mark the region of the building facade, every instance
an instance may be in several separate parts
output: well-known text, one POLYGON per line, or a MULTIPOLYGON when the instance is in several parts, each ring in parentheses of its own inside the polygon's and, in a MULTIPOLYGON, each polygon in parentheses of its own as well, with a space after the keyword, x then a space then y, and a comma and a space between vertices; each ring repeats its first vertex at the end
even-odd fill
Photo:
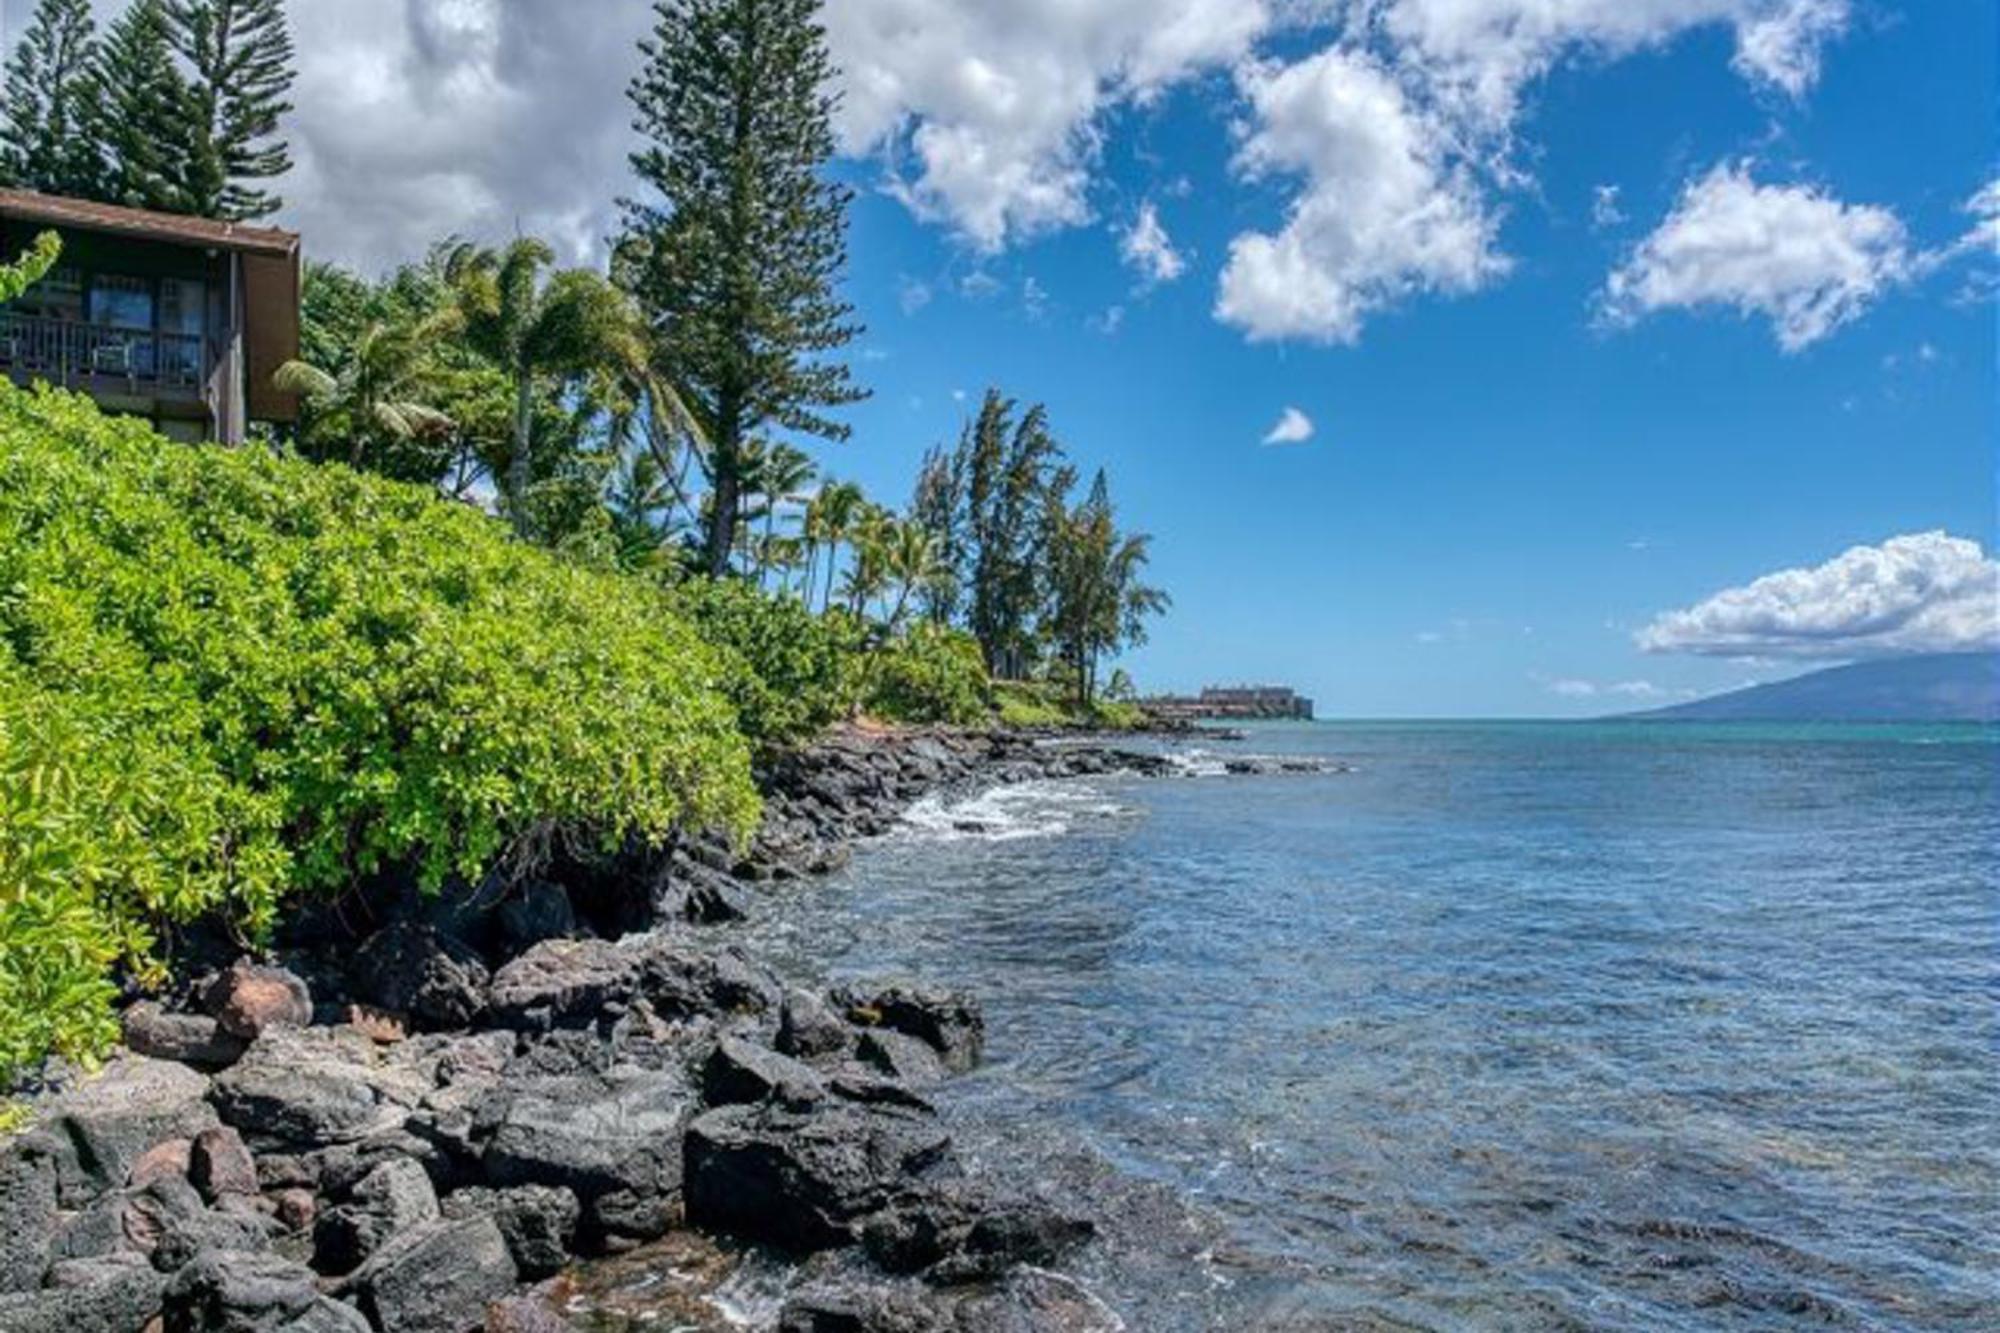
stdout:
POLYGON ((0 257, 9 260, 28 249, 40 232, 54 230, 64 242, 58 266, 15 301, 0 308, 0 371, 19 384, 43 381, 87 394, 108 411, 144 417, 171 438, 240 444, 252 421, 280 423, 296 420, 297 401, 271 384, 276 369, 299 354, 301 266, 299 236, 283 230, 146 211, 22 191, 0 190, 0 257))

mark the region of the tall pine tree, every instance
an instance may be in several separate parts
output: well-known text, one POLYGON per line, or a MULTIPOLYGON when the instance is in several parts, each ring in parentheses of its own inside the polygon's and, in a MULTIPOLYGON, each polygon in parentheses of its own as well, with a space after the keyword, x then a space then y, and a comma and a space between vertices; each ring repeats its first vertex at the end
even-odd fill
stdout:
POLYGON ((187 197, 189 88, 174 62, 162 0, 137 0, 110 26, 100 47, 96 82, 101 91, 95 114, 96 134, 108 162, 102 198, 132 207, 181 212, 191 210, 187 197))
POLYGON ((103 184, 104 160, 92 130, 90 110, 95 96, 96 35, 89 0, 41 0, 6 67, 6 90, 0 98, 0 178, 10 185, 60 195, 94 197, 103 184))
POLYGON ((281 0, 165 0, 163 8, 169 42, 190 68, 184 112, 175 127, 183 137, 187 159, 183 205, 187 212, 232 220, 257 219, 278 210, 283 200, 258 184, 284 175, 291 167, 288 146, 278 135, 280 118, 292 108, 286 98, 295 76, 292 47, 281 0))
POLYGON ((650 198, 627 202, 620 268, 652 327, 662 374, 679 388, 708 436, 709 506, 705 561, 712 575, 728 571, 749 460, 744 442, 773 426, 837 441, 850 429, 824 413, 864 397, 844 364, 826 358, 860 332, 834 288, 845 262, 845 212, 851 193, 821 174, 834 149, 829 63, 817 0, 658 0, 653 37, 640 45, 645 64, 629 91, 647 145, 631 161, 650 198))

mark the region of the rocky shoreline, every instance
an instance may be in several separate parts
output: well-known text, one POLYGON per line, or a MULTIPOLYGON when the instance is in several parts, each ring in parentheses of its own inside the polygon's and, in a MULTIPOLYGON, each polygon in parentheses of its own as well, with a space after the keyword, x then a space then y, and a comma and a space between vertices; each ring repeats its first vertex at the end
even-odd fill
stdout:
MULTIPOLYGON (((759 775, 767 816, 746 849, 710 837, 605 857, 551 845, 537 874, 427 897, 389 881, 300 919, 268 958, 233 957, 216 939, 186 940, 178 988, 125 1010, 125 1048, 96 1076, 57 1078, 32 1100, 33 1123, 0 1143, 0 1326, 11 1333, 230 1330, 245 1333, 540 1333, 572 1327, 576 1262, 679 1241, 768 1253, 792 1271, 773 1325, 784 1333, 1113 1329, 1123 1325, 1059 1268, 1099 1227, 1088 1211, 967 1169, 931 1101, 938 1084, 979 1061, 985 1024, 973 996, 903 980, 825 990, 796 985, 734 944, 727 924, 754 912, 759 894, 839 868, 859 840, 889 831, 916 800, 1031 780, 1122 773, 1162 777, 1184 771, 1170 755, 1098 742, 1057 742, 1011 732, 849 732, 774 759, 759 775)), ((1234 772, 1318 766, 1232 759, 1234 772)))

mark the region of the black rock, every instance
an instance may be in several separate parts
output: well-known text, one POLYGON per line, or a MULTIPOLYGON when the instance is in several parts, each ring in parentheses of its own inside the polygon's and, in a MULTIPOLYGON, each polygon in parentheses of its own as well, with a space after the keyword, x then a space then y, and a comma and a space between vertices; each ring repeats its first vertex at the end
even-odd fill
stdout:
POLYGON ((132 1333, 145 1327, 159 1311, 166 1278, 141 1261, 109 1259, 64 1263, 47 1289, 0 1295, 0 1328, 10 1333, 132 1333))
POLYGON ((577 1198, 568 1188, 528 1185, 499 1190, 473 1187, 447 1195, 442 1205, 445 1218, 455 1220, 477 1216, 491 1217, 499 1229, 522 1280, 534 1281, 554 1275, 568 1263, 580 1214, 577 1198))
POLYGON ((949 1069, 961 1072, 976 1065, 983 1047, 984 1029, 983 1017, 976 1001, 969 995, 939 987, 898 984, 875 989, 846 988, 835 993, 835 1000, 850 1021, 865 1027, 885 1028, 917 1038, 932 1046, 949 1069))
POLYGON ((568 893, 561 886, 546 880, 535 880, 517 888, 504 900, 497 915, 497 923, 501 938, 508 954, 515 954, 544 941, 569 936, 576 930, 575 914, 568 893))
POLYGON ((806 1252, 853 1243, 860 1220, 911 1189, 949 1155, 949 1136, 931 1118, 912 1112, 829 1101, 804 1112, 771 1105, 727 1107, 705 1113, 688 1126, 685 1154, 685 1202, 689 1221, 750 1240, 806 1252))
POLYGON ((50 1258, 50 1244, 57 1218, 60 1145, 43 1131, 31 1131, 0 1140, 0 1293, 29 1291, 39 1287, 50 1258))
POLYGON ((201 1014, 171 1012, 151 1001, 141 1001, 130 1006, 121 1017, 125 1045, 137 1054, 213 1070, 225 1067, 239 1058, 248 1045, 245 1039, 224 1031, 215 1018, 201 1014))
POLYGON ((895 1030, 879 1029, 862 1032, 854 1055, 858 1062, 896 1081, 912 1086, 925 1086, 942 1080, 946 1074, 943 1063, 935 1049, 920 1039, 895 1030))
POLYGON ((805 1107, 821 1099, 826 1091, 821 1079, 810 1067, 790 1057, 727 1034, 720 1039, 703 1066, 701 1082, 703 1102, 711 1106, 776 1100, 791 1107, 805 1107))
POLYGON ((392 1158, 377 1165, 353 1187, 349 1200, 317 1215, 313 1233, 314 1265, 322 1273, 339 1274, 350 1272, 397 1235, 440 1216, 439 1205, 428 1176, 422 1167, 407 1158, 392 1158))
POLYGON ((268 1031, 309 1026, 314 1015, 311 991, 303 979, 286 968, 253 962, 247 958, 242 958, 208 980, 201 990, 202 1003, 224 1032, 251 1041, 268 1031))
POLYGON ((780 1052, 806 1060, 838 1056, 853 1048, 854 1033, 829 1004, 812 992, 799 987, 785 987, 783 994, 775 1045, 780 1052))
POLYGON ((137 1159, 156 1144, 172 1138, 189 1138, 217 1122, 208 1101, 209 1078, 179 1063, 125 1055, 110 1061, 100 1073, 81 1081, 51 1106, 50 1135, 58 1144, 58 1185, 62 1207, 78 1208, 106 1190, 123 1185, 137 1159))
POLYGON ((421 1026, 437 1030, 466 1026, 485 1006, 488 973, 477 953, 464 943, 432 926, 406 920, 396 922, 375 933, 360 947, 351 970, 352 986, 359 997, 382 1008, 407 1016, 421 1026))
POLYGON ((165 1333, 275 1333, 305 1314, 320 1300, 311 1269, 273 1254, 212 1249, 196 1254, 167 1281, 162 1301, 165 1333))
POLYGON ((377 1252, 346 1284, 361 1310, 380 1333, 469 1333, 482 1327, 487 1304, 509 1294, 518 1278, 501 1230, 490 1217, 479 1216, 453 1221, 433 1221, 403 1233, 377 1252))
POLYGON ((476 1132, 485 1139, 483 1166, 488 1183, 496 1186, 543 1185, 569 1189, 582 1205, 582 1223, 592 1241, 601 1244, 606 1234, 651 1239, 669 1226, 681 1189, 683 1128, 696 1107, 695 1091, 680 1072, 621 1069, 602 1076, 504 1080, 479 1107, 476 1132))
POLYGON ((211 1205, 224 1195, 257 1196, 260 1187, 255 1162, 237 1131, 227 1126, 215 1126, 194 1136, 189 1153, 188 1179, 211 1205))

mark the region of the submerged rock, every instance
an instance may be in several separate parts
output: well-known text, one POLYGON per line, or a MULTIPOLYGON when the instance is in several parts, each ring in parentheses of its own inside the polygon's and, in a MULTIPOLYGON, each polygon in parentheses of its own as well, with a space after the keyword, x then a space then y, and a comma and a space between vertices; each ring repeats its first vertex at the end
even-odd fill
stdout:
POLYGON ((846 988, 835 993, 835 999, 850 1022, 866 1027, 887 1029, 919 1039, 931 1047, 948 1069, 961 1072, 976 1066, 984 1047, 984 1019, 976 1000, 966 994, 940 987, 897 984, 879 988, 846 988))

